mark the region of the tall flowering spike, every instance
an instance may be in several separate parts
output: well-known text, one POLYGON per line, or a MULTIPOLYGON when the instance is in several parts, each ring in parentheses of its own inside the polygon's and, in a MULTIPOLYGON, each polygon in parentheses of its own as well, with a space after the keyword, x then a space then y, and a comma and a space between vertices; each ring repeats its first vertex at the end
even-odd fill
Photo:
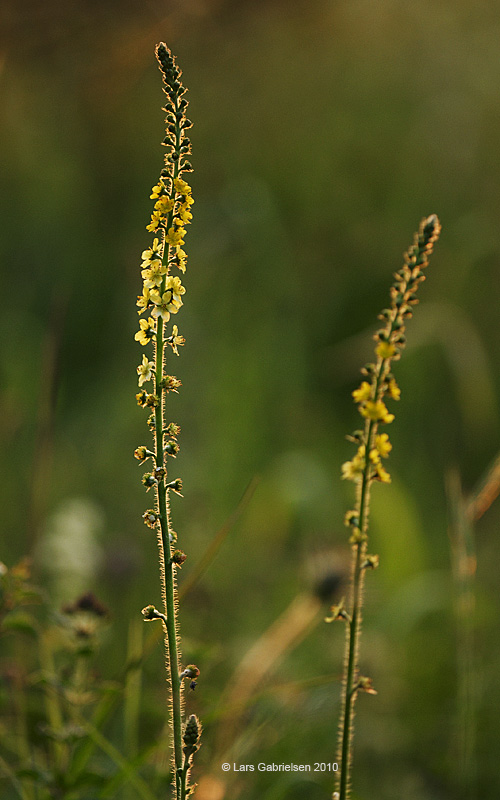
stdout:
MULTIPOLYGON (((419 286, 425 279, 424 271, 428 264, 428 260, 441 229, 437 216, 433 215, 421 221, 419 232, 415 235, 413 244, 405 254, 403 267, 397 272, 390 293, 390 306, 382 311, 379 317, 385 324, 373 335, 376 342, 375 353, 376 361, 365 366, 361 372, 371 380, 363 380, 361 385, 351 393, 361 416, 365 421, 364 431, 357 434, 358 449, 353 459, 342 465, 342 477, 360 483, 366 478, 370 481, 377 480, 390 483, 390 477, 382 464, 382 459, 387 458, 392 447, 387 433, 377 434, 378 427, 393 422, 394 416, 387 407, 386 401, 399 400, 400 390, 391 371, 392 362, 399 359, 406 343, 405 334, 406 320, 412 316, 412 308, 418 301, 416 294, 419 286)), ((369 508, 365 506, 365 516, 369 508)))
POLYGON ((192 124, 185 116, 188 104, 181 78, 182 74, 167 46, 161 42, 156 48, 156 55, 163 78, 163 90, 167 98, 164 109, 166 113, 165 164, 150 196, 154 203, 151 220, 146 229, 154 235, 151 245, 142 252, 141 274, 143 281, 142 292, 137 301, 139 315, 146 314, 140 321, 135 339, 151 352, 142 354, 142 361, 137 368, 139 387, 149 383, 148 392, 144 389, 136 395, 137 403, 148 411, 147 426, 154 438, 151 448, 142 445, 133 453, 140 463, 151 457, 152 469, 141 478, 145 488, 154 492, 154 508, 148 508, 142 517, 146 525, 156 532, 159 550, 160 580, 163 609, 162 613, 148 605, 144 619, 162 619, 165 633, 166 661, 169 695, 175 800, 184 800, 193 790, 188 786, 191 761, 196 748, 183 752, 183 721, 184 702, 181 675, 176 572, 187 556, 179 549, 171 549, 176 537, 171 525, 170 492, 181 496, 182 480, 168 478, 169 460, 177 455, 179 446, 176 440, 180 429, 174 422, 166 423, 167 399, 171 391, 177 394, 182 382, 166 372, 167 358, 180 355, 178 348, 186 343, 176 324, 171 326, 171 315, 177 315, 183 306, 185 290, 178 272, 185 273, 187 256, 184 250, 186 227, 191 221, 193 200, 191 188, 182 175, 193 170, 187 158, 192 149, 187 133, 192 124))
POLYGON ((359 640, 361 631, 363 583, 366 570, 377 568, 379 559, 377 555, 367 555, 370 489, 374 481, 389 483, 391 479, 384 465, 392 449, 388 433, 379 431, 379 426, 391 424, 395 417, 386 404, 400 399, 400 390, 391 371, 392 363, 400 358, 406 342, 405 335, 406 322, 412 315, 412 308, 418 301, 416 294, 419 286, 425 279, 425 269, 441 229, 437 215, 432 215, 423 220, 411 246, 404 256, 404 264, 396 274, 390 292, 390 305, 381 312, 382 327, 375 334, 375 360, 362 369, 364 379, 352 395, 364 423, 364 429, 355 431, 349 438, 357 447, 354 457, 342 465, 342 478, 356 482, 356 505, 345 516, 345 523, 350 530, 350 542, 352 546, 352 572, 349 606, 340 614, 337 607, 333 609, 328 622, 341 618, 347 620, 341 715, 339 733, 338 761, 340 765, 337 790, 333 796, 338 800, 346 800, 350 791, 354 707, 358 691, 375 694, 370 678, 360 675, 358 661, 359 640))

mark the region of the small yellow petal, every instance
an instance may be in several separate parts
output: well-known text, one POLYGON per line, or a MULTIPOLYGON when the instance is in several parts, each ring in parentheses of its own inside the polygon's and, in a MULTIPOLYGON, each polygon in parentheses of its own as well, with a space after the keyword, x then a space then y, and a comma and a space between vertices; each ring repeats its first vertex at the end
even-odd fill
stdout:
POLYGON ((360 415, 373 421, 378 421, 388 423, 392 422, 394 419, 394 415, 389 413, 383 401, 380 400, 376 401, 368 401, 365 405, 360 408, 360 415))
POLYGON ((392 357, 396 353, 396 349, 394 345, 386 341, 380 341, 375 350, 376 355, 385 360, 392 357))
POLYGON ((384 433, 383 434, 377 435, 375 441, 376 448, 381 457, 387 458, 389 454, 392 449, 392 445, 389 439, 388 434, 384 433))
POLYGON ((363 381, 360 387, 352 392, 352 395, 355 403, 359 403, 371 399, 372 389, 371 385, 367 382, 363 381))
POLYGON ((401 395, 401 391, 395 380, 391 379, 388 384, 387 389, 389 396, 393 399, 397 401, 399 400, 401 395))

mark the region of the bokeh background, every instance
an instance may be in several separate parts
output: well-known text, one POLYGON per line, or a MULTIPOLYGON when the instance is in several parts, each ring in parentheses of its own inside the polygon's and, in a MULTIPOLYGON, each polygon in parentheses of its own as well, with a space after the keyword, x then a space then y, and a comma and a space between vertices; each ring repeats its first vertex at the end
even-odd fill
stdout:
MULTIPOLYGON (((391 486, 374 487, 371 548, 381 556, 380 570, 368 577, 362 663, 380 693, 358 698, 354 798, 441 800, 499 797, 499 509, 493 503, 465 538, 470 567, 477 551, 476 611, 453 565, 460 543, 459 480, 465 495, 474 490, 499 450, 500 342, 498 332, 500 285, 500 10, 496 0, 296 0, 85 1, 9 3, 2 7, 0 238, 3 299, 0 320, 1 558, 9 568, 28 554, 46 603, 53 610, 92 590, 111 612, 92 669, 101 680, 122 682, 129 653, 141 651, 141 607, 159 601, 155 540, 140 519, 147 504, 133 450, 148 439, 142 412, 136 407, 136 366, 143 352, 134 340, 141 251, 149 246, 150 190, 162 166, 163 100, 153 46, 164 39, 176 54, 189 90, 193 148, 194 219, 186 243, 189 257, 184 308, 176 320, 187 342, 174 368, 184 387, 171 401, 172 417, 183 427, 176 471, 184 479, 184 499, 173 500, 174 526, 188 558, 179 582, 189 582, 215 536, 219 549, 182 601, 181 620, 186 661, 198 663, 203 673, 187 707, 205 722, 204 744, 195 764, 200 800, 329 798, 332 774, 221 773, 221 764, 334 762, 343 638, 342 626, 323 624, 324 611, 341 590, 348 552, 342 514, 352 505, 353 485, 340 482, 340 466, 353 452, 344 435, 360 424, 350 394, 359 382, 359 368, 370 356, 377 312, 386 304, 391 277, 423 216, 437 212, 444 226, 396 374, 403 393, 391 431, 391 486)), ((155 641, 137 673, 141 688, 137 741, 124 741, 122 703, 105 724, 106 737, 129 756, 164 740, 164 685, 161 642, 155 641)), ((5 736, 15 716, 7 682, 2 691, 5 736)), ((154 750, 142 773, 168 769, 168 758, 154 750)), ((14 669, 15 648, 7 635, 1 670, 14 669)), ((36 669, 32 646, 24 645, 23 656, 36 669)))

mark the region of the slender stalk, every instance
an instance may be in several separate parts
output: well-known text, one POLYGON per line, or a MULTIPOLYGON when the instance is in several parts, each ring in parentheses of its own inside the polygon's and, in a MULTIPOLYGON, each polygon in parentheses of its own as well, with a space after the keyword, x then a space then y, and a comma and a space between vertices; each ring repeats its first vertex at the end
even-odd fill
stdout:
MULTIPOLYGON (((157 494, 160 527, 159 546, 160 578, 166 619, 163 623, 165 632, 168 671, 171 693, 174 757, 176 785, 179 781, 179 772, 182 768, 182 683, 179 677, 180 671, 180 647, 178 641, 178 627, 175 575, 172 559, 171 538, 168 491, 166 487, 167 471, 158 485, 157 494)), ((161 399, 155 410, 155 462, 158 469, 166 468, 164 453, 164 435, 166 404, 166 394, 162 389, 165 361, 165 323, 158 317, 155 347, 156 357, 155 392, 161 399)), ((176 149, 180 146, 180 127, 176 123, 175 144, 176 149)), ((166 225, 167 229, 172 225, 173 210, 168 213, 166 225)), ((162 281, 160 294, 164 294, 167 278, 166 274, 162 281)), ((167 244, 165 259, 168 265, 171 246, 167 244)), ((173 179, 178 178, 178 166, 174 165, 173 179)), ((172 181, 170 199, 175 198, 175 189, 172 181)), ((175 112, 179 111, 178 103, 175 103, 175 112)), ((177 795, 180 796, 180 787, 177 785, 177 795)))
MULTIPOLYGON (((191 221, 192 189, 180 176, 192 169, 186 158, 192 148, 186 133, 192 124, 186 117, 187 102, 179 68, 167 47, 162 43, 156 47, 156 56, 163 76, 164 92, 167 96, 166 110, 165 166, 151 196, 156 201, 148 230, 159 233, 151 248, 143 252, 142 275, 144 279, 143 294, 138 299, 139 313, 148 312, 152 316, 140 322, 140 329, 134 338, 143 345, 154 344, 153 362, 145 354, 138 368, 139 386, 154 381, 154 392, 148 395, 144 389, 137 396, 138 404, 154 411, 148 422, 154 441, 153 451, 144 446, 137 448, 134 455, 142 462, 152 458, 154 471, 143 476, 143 485, 155 491, 155 508, 147 510, 143 516, 145 523, 157 533, 163 613, 148 605, 143 611, 144 620, 161 620, 164 628, 167 672, 172 731, 172 755, 174 771, 175 799, 180 800, 186 796, 190 763, 183 759, 183 679, 197 677, 199 669, 192 664, 181 673, 176 570, 187 557, 173 545, 175 538, 170 519, 170 492, 181 493, 181 479, 169 480, 168 475, 170 457, 175 457, 179 449, 176 439, 181 429, 175 424, 166 422, 167 396, 171 391, 177 392, 182 383, 173 376, 166 374, 166 352, 170 346, 174 354, 179 356, 178 347, 185 343, 175 324, 170 334, 167 330, 171 315, 177 313, 183 304, 181 297, 186 291, 179 278, 172 275, 174 267, 185 273, 186 253, 180 248, 184 244, 185 226, 191 221)), ((195 742, 191 755, 198 749, 195 742)))
POLYGON ((180 777, 180 800, 186 800, 187 783, 187 779, 189 767, 189 763, 186 757, 185 762, 182 769, 182 773, 180 777))
POLYGON ((400 391, 390 370, 392 362, 398 360, 405 345, 405 321, 412 316, 411 307, 418 302, 415 295, 419 284, 426 278, 423 272, 440 230, 439 220, 433 215, 423 220, 412 245, 405 255, 405 264, 396 274, 391 290, 391 305, 379 315, 386 323, 375 335, 376 345, 376 362, 367 364, 362 371, 371 381, 365 381, 352 394, 365 423, 363 431, 357 431, 349 438, 359 446, 354 459, 342 465, 343 478, 354 481, 357 486, 356 508, 346 514, 345 523, 351 529, 352 565, 349 610, 341 603, 333 608, 328 623, 340 618, 347 623, 338 751, 340 766, 337 778, 337 790, 334 795, 335 800, 345 800, 349 795, 351 779, 354 708, 359 690, 376 695, 370 678, 360 675, 358 661, 362 618, 364 576, 367 568, 374 569, 378 564, 378 556, 367 555, 370 492, 373 481, 390 483, 390 476, 382 464, 382 459, 387 458, 392 447, 387 434, 378 434, 379 425, 391 423, 395 417, 387 409, 384 402, 385 397, 395 400, 399 399, 400 391))
MULTIPOLYGON (((369 501, 371 484, 370 475, 370 460, 366 459, 359 496, 359 519, 361 523, 362 540, 353 544, 352 585, 352 613, 346 632, 346 667, 343 685, 343 702, 340 744, 340 760, 341 764, 339 790, 341 799, 346 798, 349 785, 353 731, 354 704, 357 696, 356 679, 360 636, 361 632, 363 588, 365 570, 362 566, 367 546, 367 535, 369 520, 369 501)), ((367 423, 366 440, 372 444, 378 426, 373 420, 367 423)), ((377 390, 379 384, 377 379, 377 390)))
POLYGON ((123 773, 136 792, 136 795, 144 800, 157 800, 145 781, 137 774, 133 764, 130 763, 119 751, 95 726, 85 719, 77 712, 76 715, 80 725, 85 728, 89 736, 95 743, 116 765, 123 773))
POLYGON ((359 640, 362 606, 362 572, 360 568, 362 552, 366 547, 365 543, 353 545, 353 562, 352 613, 351 620, 347 628, 346 646, 347 650, 347 666, 343 688, 343 708, 342 712, 340 761, 341 765, 339 790, 341 799, 345 797, 348 787, 351 757, 354 706, 356 695, 354 687, 355 683, 355 672, 359 640))
MULTIPOLYGON (((165 486, 166 477, 158 487, 158 496, 160 531, 160 575, 166 620, 163 622, 166 634, 167 662, 171 692, 173 734, 174 748, 174 760, 176 773, 182 766, 182 742, 181 715, 182 705, 179 661, 180 655, 177 639, 177 630, 178 626, 176 610, 175 593, 175 582, 171 557, 170 535, 167 505, 167 490, 165 486)), ((164 468, 164 462, 163 451, 164 401, 156 409, 156 424, 155 433, 156 455, 155 459, 157 467, 164 468)), ((157 369, 155 385, 157 395, 161 395, 160 383, 162 379, 164 358, 163 353, 163 324, 158 324, 156 343, 156 353, 157 369)))
POLYGON ((452 573, 454 580, 457 653, 457 765, 459 796, 464 800, 477 800, 477 760, 476 747, 478 688, 478 667, 475 647, 476 563, 475 541, 472 516, 468 512, 471 501, 467 502, 463 495, 460 478, 458 472, 453 471, 448 474, 446 484, 449 514, 449 534, 451 550, 452 573))

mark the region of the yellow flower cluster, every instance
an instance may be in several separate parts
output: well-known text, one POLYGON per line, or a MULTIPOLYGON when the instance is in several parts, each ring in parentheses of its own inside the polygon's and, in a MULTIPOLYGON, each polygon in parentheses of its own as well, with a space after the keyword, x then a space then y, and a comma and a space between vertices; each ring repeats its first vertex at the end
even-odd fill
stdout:
MULTIPOLYGON (((156 464, 156 471, 153 476, 156 487, 165 484, 167 457, 176 455, 179 448, 175 440, 180 429, 172 423, 167 429, 164 425, 165 401, 170 392, 177 393, 182 384, 175 376, 165 374, 165 355, 168 348, 177 356, 185 340, 175 324, 167 330, 171 315, 176 315, 182 306, 185 289, 176 269, 185 274, 187 256, 182 247, 185 241, 186 229, 192 218, 191 208, 194 202, 191 187, 182 175, 193 170, 187 158, 191 151, 191 144, 187 133, 192 124, 186 117, 187 102, 184 88, 180 79, 182 74, 166 45, 159 44, 155 53, 163 76, 164 92, 167 97, 164 109, 166 113, 166 136, 162 143, 167 147, 165 163, 157 182, 152 188, 150 197, 155 202, 148 230, 155 234, 151 245, 143 251, 141 260, 142 292, 137 299, 138 314, 142 316, 135 338, 142 346, 152 345, 152 356, 144 355, 137 369, 139 388, 152 381, 153 389, 141 388, 136 397, 138 405, 152 412, 148 420, 148 426, 154 437, 155 449, 147 452, 156 464), (165 436, 171 436, 167 443, 165 436)), ((135 452, 136 457, 144 451, 142 447, 135 452)), ((156 521, 160 520, 159 506, 156 521)))
MULTIPOLYGON (((375 437, 374 445, 369 452, 369 465, 371 469, 371 477, 387 483, 390 482, 390 476, 383 466, 381 460, 383 458, 387 458, 392 448, 388 435, 384 433, 375 437)), ((361 444, 358 448, 357 453, 351 461, 345 462, 342 466, 342 478, 358 482, 362 480, 367 465, 366 456, 366 444, 361 444)))
MULTIPOLYGON (((183 303, 182 297, 186 292, 180 278, 171 274, 171 270, 175 267, 185 274, 187 256, 182 247, 186 233, 186 227, 192 220, 191 206, 194 202, 191 188, 187 182, 178 175, 180 168, 174 163, 170 170, 164 169, 157 184, 152 188, 151 199, 156 200, 148 230, 156 232, 160 235, 154 238, 152 246, 142 252, 141 274, 143 279, 142 294, 138 296, 137 303, 139 315, 147 311, 152 315, 146 320, 140 320, 140 328, 134 337, 141 345, 147 345, 157 334, 157 325, 168 322, 171 314, 177 314, 183 303)), ((179 335, 177 326, 173 326, 172 335, 165 337, 165 341, 172 347, 174 354, 179 355, 178 346, 184 345, 185 339, 179 335)), ((137 369, 139 377, 139 385, 154 378, 155 370, 144 371, 142 363, 137 369)), ((185 141, 184 127, 178 128, 179 140, 185 141)), ((168 128, 177 129, 167 115, 168 128)), ((177 146, 177 136, 173 135, 172 147, 177 146)))
POLYGON ((342 478, 359 483, 376 480, 386 483, 390 482, 390 476, 382 464, 382 459, 387 458, 392 447, 387 434, 377 434, 378 425, 392 423, 395 414, 389 412, 384 399, 399 400, 401 392, 391 372, 391 362, 398 359, 405 345, 405 321, 412 316, 412 306, 417 303, 416 292, 420 283, 425 279, 424 271, 440 230, 439 218, 433 215, 423 221, 411 247, 405 255, 405 264, 395 275, 395 281, 391 288, 391 306, 382 311, 380 318, 386 323, 375 335, 376 344, 375 351, 376 361, 366 365, 362 371, 370 380, 363 380, 360 386, 351 393, 361 416, 365 421, 365 429, 351 438, 358 444, 357 454, 342 465, 342 478))

